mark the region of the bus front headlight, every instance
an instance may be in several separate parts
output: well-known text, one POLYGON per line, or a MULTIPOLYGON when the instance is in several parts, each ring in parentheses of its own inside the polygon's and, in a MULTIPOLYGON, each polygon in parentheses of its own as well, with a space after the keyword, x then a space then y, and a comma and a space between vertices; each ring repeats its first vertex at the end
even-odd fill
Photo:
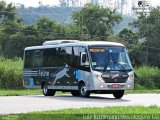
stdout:
POLYGON ((128 80, 133 80, 134 76, 133 75, 129 75, 128 80))
POLYGON ((95 78, 104 83, 105 82, 101 75, 95 75, 94 73, 95 78))

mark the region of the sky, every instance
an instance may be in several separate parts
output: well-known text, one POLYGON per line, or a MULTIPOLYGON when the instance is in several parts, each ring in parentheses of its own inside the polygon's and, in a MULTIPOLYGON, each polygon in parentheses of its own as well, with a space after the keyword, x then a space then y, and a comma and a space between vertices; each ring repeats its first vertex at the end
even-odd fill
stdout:
MULTIPOLYGON (((42 1, 42 4, 45 5, 52 5, 50 6, 57 5, 55 6, 59 5, 59 0, 4 0, 4 1, 8 3, 12 2, 15 3, 19 3, 23 4, 28 7, 28 6, 32 6, 36 7, 40 5, 39 4, 38 5, 39 1, 42 1)), ((152 6, 156 6, 159 5, 160 7, 160 0, 150 0, 152 4, 152 6)), ((84 0, 80 0, 82 1, 84 0)))
POLYGON ((42 1, 42 4, 45 5, 53 5, 51 6, 55 5, 59 5, 59 0, 2 0, 8 3, 12 2, 15 3, 19 3, 23 4, 28 7, 28 6, 32 6, 36 7, 39 6, 39 1, 42 1))

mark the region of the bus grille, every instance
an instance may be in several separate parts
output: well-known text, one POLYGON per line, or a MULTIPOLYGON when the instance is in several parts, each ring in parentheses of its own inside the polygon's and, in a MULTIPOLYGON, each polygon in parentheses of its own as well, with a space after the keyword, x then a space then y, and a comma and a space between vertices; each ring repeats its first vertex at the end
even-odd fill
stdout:
POLYGON ((104 79, 105 83, 125 83, 127 80, 127 78, 123 79, 125 78, 118 78, 114 79, 104 79))

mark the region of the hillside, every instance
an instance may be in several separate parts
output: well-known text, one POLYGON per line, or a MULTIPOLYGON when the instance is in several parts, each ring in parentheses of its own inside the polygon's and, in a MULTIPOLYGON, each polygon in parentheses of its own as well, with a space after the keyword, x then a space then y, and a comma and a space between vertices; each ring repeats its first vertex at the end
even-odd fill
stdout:
MULTIPOLYGON (((32 7, 26 8, 24 7, 18 8, 19 14, 18 14, 20 18, 22 18, 24 23, 27 24, 32 24, 36 22, 40 17, 44 17, 45 16, 51 19, 51 20, 55 20, 60 23, 63 24, 71 23, 72 21, 72 20, 71 16, 73 11, 77 11, 81 9, 80 7, 52 7, 44 6, 40 6, 38 7, 32 7)), ((127 28, 128 27, 128 23, 133 21, 133 18, 130 16, 123 16, 123 21, 119 24, 114 26, 114 31, 116 34, 122 30, 123 28, 127 28)))
POLYGON ((51 19, 51 20, 55 20, 60 23, 64 24, 69 23, 72 21, 71 16, 73 11, 76 11, 81 9, 78 7, 72 7, 74 8, 68 7, 52 7, 42 6, 40 7, 32 7, 26 8, 24 7, 18 8, 19 13, 18 16, 19 16, 24 20, 22 21, 26 24, 32 24, 36 22, 38 18, 46 16, 47 17, 51 19))

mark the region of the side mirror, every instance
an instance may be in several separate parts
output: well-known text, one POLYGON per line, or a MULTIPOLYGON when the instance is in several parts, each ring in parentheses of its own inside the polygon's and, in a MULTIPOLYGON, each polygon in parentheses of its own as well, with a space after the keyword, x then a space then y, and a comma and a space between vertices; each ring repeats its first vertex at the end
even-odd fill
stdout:
POLYGON ((80 61, 81 66, 89 66, 89 62, 87 60, 87 54, 84 52, 82 52, 81 55, 81 63, 80 61))
POLYGON ((83 53, 82 56, 82 63, 85 63, 87 59, 87 57, 86 53, 83 53))

